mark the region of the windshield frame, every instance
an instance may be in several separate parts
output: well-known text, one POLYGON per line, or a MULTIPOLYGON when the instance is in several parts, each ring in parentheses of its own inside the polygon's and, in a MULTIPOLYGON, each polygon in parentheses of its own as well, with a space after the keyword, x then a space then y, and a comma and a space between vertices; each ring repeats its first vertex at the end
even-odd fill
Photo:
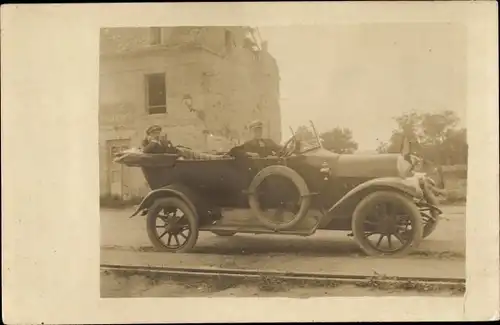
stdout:
MULTIPOLYGON (((319 136, 313 122, 310 119, 309 124, 310 122, 310 127, 307 129, 312 131, 314 137, 311 140, 315 139, 315 144, 312 144, 312 146, 308 146, 306 149, 302 149, 301 145, 301 149, 296 151, 295 154, 301 154, 312 151, 317 149, 321 149, 323 148, 323 144, 320 137, 319 136)), ((309 143, 311 141, 306 141, 298 139, 297 136, 296 132, 293 132, 293 130, 290 126, 291 132, 292 130, 292 135, 285 143, 289 142, 290 140, 295 138, 295 141, 299 140, 301 144, 305 143, 309 143)))

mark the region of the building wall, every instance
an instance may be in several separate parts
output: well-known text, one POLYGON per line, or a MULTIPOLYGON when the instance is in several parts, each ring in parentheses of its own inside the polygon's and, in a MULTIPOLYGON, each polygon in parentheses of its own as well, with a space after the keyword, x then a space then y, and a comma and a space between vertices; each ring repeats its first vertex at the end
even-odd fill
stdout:
MULTIPOLYGON (((188 146, 196 150, 207 150, 206 130, 216 135, 228 138, 235 143, 246 141, 249 135, 246 127, 251 120, 259 118, 266 123, 270 137, 279 142, 281 138, 281 123, 279 103, 279 72, 275 61, 268 52, 254 53, 245 47, 245 29, 237 27, 226 28, 220 27, 193 28, 176 27, 162 29, 162 45, 149 46, 150 30, 146 28, 121 28, 101 31, 99 139, 101 186, 101 196, 109 193, 109 172, 111 164, 107 146, 109 140, 129 139, 132 147, 139 146, 146 128, 152 124, 159 124, 164 128, 173 143, 188 146), (146 109, 145 74, 166 72, 167 114, 148 115, 146 109), (194 109, 203 113, 190 112, 182 100, 185 95, 191 96, 194 109), (228 29, 233 39, 230 45, 226 42, 228 29)), ((125 195, 143 195, 148 189, 139 168, 123 168, 125 195)))

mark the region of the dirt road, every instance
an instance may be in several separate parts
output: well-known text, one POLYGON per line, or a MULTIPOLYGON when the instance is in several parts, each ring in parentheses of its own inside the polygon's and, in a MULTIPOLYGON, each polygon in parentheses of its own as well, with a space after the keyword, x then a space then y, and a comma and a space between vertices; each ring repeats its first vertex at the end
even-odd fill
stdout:
MULTIPOLYGON (((419 248, 408 256, 403 258, 371 258, 363 255, 352 238, 348 237, 346 232, 321 231, 310 237, 238 234, 233 237, 219 237, 207 232, 201 232, 193 253, 181 254, 154 253, 146 234, 145 217, 128 218, 132 210, 101 210, 101 263, 128 265, 143 265, 195 267, 213 267, 278 270, 291 270, 299 272, 325 272, 343 274, 372 276, 379 273, 388 276, 429 277, 465 277, 465 206, 444 206, 444 218, 434 233, 422 242, 419 248)), ((258 288, 242 286, 214 292, 198 288, 185 289, 185 284, 165 283, 152 285, 143 279, 121 279, 108 275, 101 274, 101 296, 176 296, 180 291, 185 296, 266 296, 270 295, 292 297, 327 295, 334 296, 358 296, 381 295, 379 291, 368 288, 344 287, 333 288, 288 288, 280 293, 259 292, 258 288)), ((410 295, 416 293, 398 292, 384 292, 393 295, 410 295)), ((425 293, 436 295, 445 295, 450 293, 425 293)))
MULTIPOLYGON (((352 238, 348 237, 346 232, 334 231, 319 231, 311 237, 265 235, 238 234, 233 237, 218 237, 209 232, 201 232, 193 253, 206 254, 237 255, 279 255, 322 256, 326 257, 351 256, 361 255, 360 250, 352 238)), ((410 256, 417 257, 422 256, 429 257, 464 258, 465 252, 465 206, 445 206, 443 219, 434 233, 423 241, 417 251, 413 252, 410 256)), ((117 210, 103 209, 101 213, 101 247, 126 247, 141 251, 151 251, 152 247, 147 237, 144 216, 139 216, 129 219, 132 209, 117 210)))

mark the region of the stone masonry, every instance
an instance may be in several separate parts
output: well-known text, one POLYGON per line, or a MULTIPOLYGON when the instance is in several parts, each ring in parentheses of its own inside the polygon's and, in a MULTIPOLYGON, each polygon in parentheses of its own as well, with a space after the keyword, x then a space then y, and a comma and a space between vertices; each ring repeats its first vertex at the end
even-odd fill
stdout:
POLYGON ((101 196, 112 194, 111 176, 116 187, 119 182, 118 196, 143 196, 148 190, 140 169, 116 167, 111 161, 110 146, 119 140, 124 147, 138 147, 147 127, 153 123, 163 126, 173 144, 181 144, 197 150, 209 150, 207 134, 212 134, 235 143, 245 141, 248 137, 247 123, 258 118, 264 121, 269 137, 281 142, 281 121, 279 101, 279 71, 275 60, 267 51, 266 42, 258 46, 247 27, 155 27, 149 28, 110 28, 101 30, 100 59, 99 131, 100 183, 101 196), (166 113, 150 114, 147 108, 145 76, 154 73, 165 73, 166 113), (191 99, 191 106, 184 101, 187 97, 191 99))

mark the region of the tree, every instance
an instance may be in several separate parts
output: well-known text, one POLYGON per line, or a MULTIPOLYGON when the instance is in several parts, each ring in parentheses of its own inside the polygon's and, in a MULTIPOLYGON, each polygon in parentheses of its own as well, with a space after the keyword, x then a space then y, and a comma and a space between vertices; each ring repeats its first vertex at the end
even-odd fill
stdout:
POLYGON ((379 141, 379 144, 376 150, 379 153, 388 153, 389 149, 390 143, 385 141, 379 141))
POLYGON ((397 128, 391 132, 392 134, 388 142, 382 142, 376 150, 383 153, 398 153, 400 152, 403 139, 406 137, 414 144, 414 149, 416 143, 420 143, 422 133, 421 129, 422 115, 414 111, 410 111, 410 112, 402 114, 403 115, 393 118, 397 124, 397 128))
POLYGON ((444 154, 444 163, 449 165, 454 164, 467 164, 468 152, 467 135, 467 131, 464 127, 459 129, 451 129, 447 131, 441 144, 441 149, 444 154))
POLYGON ((307 141, 315 138, 315 136, 313 132, 307 127, 302 125, 303 126, 299 126, 296 131, 295 134, 296 139, 307 142, 307 141))
POLYGON ((412 144, 413 150, 434 162, 441 164, 467 164, 467 148, 466 129, 456 129, 459 119, 453 111, 445 110, 445 111, 434 113, 418 113, 414 111, 409 112, 395 118, 397 125, 388 142, 382 142, 376 150, 381 153, 396 153, 400 151, 401 144, 404 137, 408 137, 412 144))
POLYGON ((355 152, 358 148, 358 144, 353 140, 353 135, 351 129, 345 128, 336 127, 329 131, 320 134, 320 138, 323 140, 323 144, 324 148, 333 152, 341 154, 351 153, 355 152))

